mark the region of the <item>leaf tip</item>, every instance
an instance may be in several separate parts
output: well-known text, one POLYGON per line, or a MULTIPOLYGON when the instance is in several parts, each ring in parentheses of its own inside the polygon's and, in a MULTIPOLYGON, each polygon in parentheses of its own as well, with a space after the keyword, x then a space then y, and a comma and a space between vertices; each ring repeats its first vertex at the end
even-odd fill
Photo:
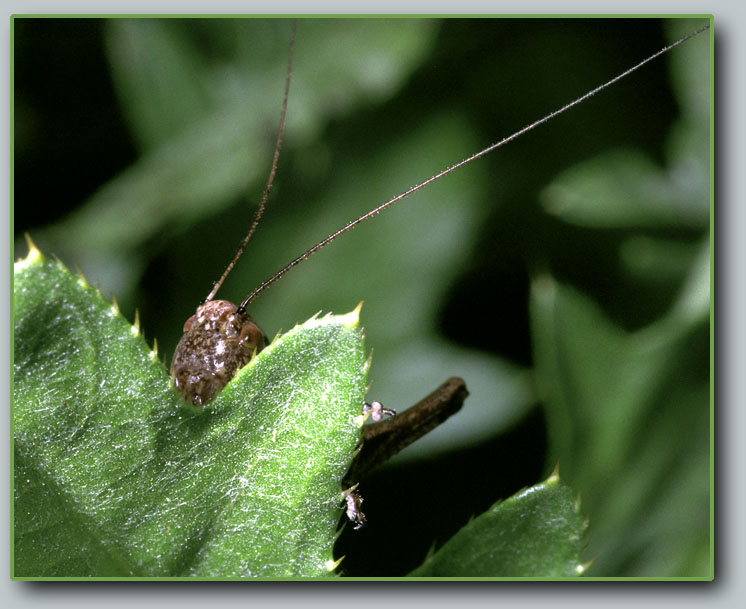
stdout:
POLYGON ((577 575, 581 575, 585 573, 595 561, 595 557, 585 563, 577 565, 575 568, 577 575))
POLYGON ((331 559, 326 561, 325 566, 328 572, 334 572, 339 566, 344 559, 345 557, 344 555, 337 560, 335 561, 331 559))
POLYGON ((359 481, 358 483, 356 483, 350 487, 341 491, 340 494, 340 499, 343 500, 349 495, 354 492, 355 492, 359 485, 359 481))
POLYGON ((110 295, 110 299, 112 304, 111 311, 113 316, 117 316, 120 315, 120 309, 118 303, 114 294, 113 293, 110 295))
POLYGON ((24 237, 27 243, 29 250, 29 257, 33 252, 37 252, 35 253, 40 256, 41 254, 40 252, 31 238, 28 232, 24 233, 24 237))
POLYGON ((558 461, 554 469, 546 481, 548 483, 556 483, 560 481, 559 470, 560 466, 559 461, 558 461))
POLYGON ((83 289, 87 289, 91 287, 91 285, 85 276, 81 268, 76 265, 75 269, 77 273, 78 277, 78 283, 83 289))
POLYGON ((70 273, 69 272, 69 270, 59 257, 56 256, 56 254, 51 254, 54 259, 56 264, 62 271, 70 273))
POLYGON ((347 327, 354 327, 358 325, 359 321, 360 313, 363 303, 364 302, 360 301, 354 310, 342 316, 342 323, 347 327))
POLYGON ((15 266, 16 269, 21 269, 36 263, 42 260, 43 256, 32 240, 28 233, 23 233, 28 246, 28 253, 25 259, 19 259, 15 266))

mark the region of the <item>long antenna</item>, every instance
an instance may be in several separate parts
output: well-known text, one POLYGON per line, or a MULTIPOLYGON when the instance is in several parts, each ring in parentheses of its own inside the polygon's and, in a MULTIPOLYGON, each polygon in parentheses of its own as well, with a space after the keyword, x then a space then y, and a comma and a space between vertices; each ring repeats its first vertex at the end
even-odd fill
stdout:
POLYGON ((271 168, 266 187, 261 198, 260 204, 249 231, 229 264, 204 301, 207 302, 213 299, 228 275, 234 267, 254 233, 265 208, 273 183, 277 168, 284 130, 292 69, 292 64, 296 31, 296 20, 293 18, 291 26, 291 36, 286 74, 284 96, 282 106, 280 124, 271 168))
POLYGON ((309 249, 254 289, 238 307, 238 312, 244 313, 247 307, 257 296, 298 264, 306 259, 342 234, 350 230, 360 223, 368 219, 404 198, 461 167, 487 154, 517 138, 527 132, 563 113, 625 77, 651 61, 682 43, 708 29, 708 24, 672 43, 615 77, 555 111, 536 121, 498 142, 493 144, 456 164, 449 167, 350 222, 309 249))

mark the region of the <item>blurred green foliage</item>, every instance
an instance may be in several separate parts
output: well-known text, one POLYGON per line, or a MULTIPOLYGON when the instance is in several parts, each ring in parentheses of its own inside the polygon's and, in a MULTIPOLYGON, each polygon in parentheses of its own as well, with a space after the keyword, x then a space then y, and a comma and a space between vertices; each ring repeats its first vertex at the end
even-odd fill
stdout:
MULTIPOLYGON (((587 555, 597 576, 707 576, 710 571, 709 280, 710 63, 708 34, 703 34, 548 124, 408 199, 320 252, 257 300, 250 311, 270 336, 318 311, 348 311, 363 299, 362 320, 373 356, 370 396, 395 409, 406 408, 452 374, 464 377, 471 392, 463 412, 361 485, 370 525, 339 540, 348 574, 403 575, 419 564, 434 541, 440 544, 495 501, 546 476, 559 460, 563 479, 582 494, 591 532, 587 555), (394 557, 388 544, 392 536, 401 541, 394 557)), ((290 23, 282 20, 192 19, 14 20, 15 227, 18 235, 28 229, 42 251, 54 253, 117 296, 128 317, 138 308, 145 331, 171 354, 185 320, 208 291, 245 233, 268 172, 281 99, 290 23)), ((269 209, 248 251, 220 294, 236 302, 268 275, 346 221, 451 164, 554 110, 704 23, 703 19, 312 19, 299 21, 285 145, 269 209)))

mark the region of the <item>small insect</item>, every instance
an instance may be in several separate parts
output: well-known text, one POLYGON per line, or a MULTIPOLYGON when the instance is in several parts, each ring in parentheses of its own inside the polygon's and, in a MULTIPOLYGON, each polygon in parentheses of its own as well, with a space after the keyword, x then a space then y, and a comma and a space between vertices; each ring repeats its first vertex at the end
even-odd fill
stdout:
POLYGON ((397 414, 394 410, 386 408, 378 401, 374 401, 370 403, 364 403, 363 408, 363 415, 370 413, 370 417, 373 421, 378 422, 382 420, 383 416, 387 415, 393 417, 397 414))
POLYGON ((402 199, 509 142, 577 105, 666 52, 710 27, 705 26, 658 51, 629 69, 589 92, 498 142, 447 168, 350 222, 303 253, 252 291, 238 306, 225 300, 213 300, 217 292, 243 252, 255 230, 265 207, 276 171, 286 116, 295 34, 295 22, 293 22, 280 126, 269 178, 251 228, 231 261, 204 301, 184 325, 184 333, 175 350, 171 366, 171 374, 175 387, 185 400, 196 406, 203 406, 211 401, 244 365, 268 344, 266 335, 247 313, 247 306, 262 292, 295 266, 344 233, 402 199))
POLYGON ((357 484, 342 492, 345 506, 345 513, 349 521, 351 521, 354 525, 353 529, 357 530, 361 528, 366 524, 367 520, 364 513, 361 510, 363 499, 361 495, 357 491, 358 484, 357 484))

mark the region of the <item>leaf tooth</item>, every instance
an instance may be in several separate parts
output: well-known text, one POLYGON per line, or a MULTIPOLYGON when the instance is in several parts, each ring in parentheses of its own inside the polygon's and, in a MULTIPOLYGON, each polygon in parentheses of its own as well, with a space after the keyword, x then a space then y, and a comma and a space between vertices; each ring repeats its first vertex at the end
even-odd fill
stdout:
POLYGON ((62 260, 58 258, 55 254, 52 254, 53 257, 58 267, 62 269, 64 271, 69 273, 70 272, 66 265, 62 262, 62 260))
POLYGON ((354 310, 354 312, 357 312, 359 316, 359 314, 363 306, 364 302, 362 299, 358 304, 354 310))
MULTIPOLYGON (((436 543, 434 540, 429 547, 429 548, 423 561, 423 563, 426 562, 432 558, 436 551, 436 543)), ((470 523, 473 519, 473 515, 472 515, 469 520, 470 523)))
POLYGON ((347 496, 356 491, 359 485, 359 482, 356 483, 350 487, 341 491, 340 492, 341 495, 340 500, 344 500, 347 496))
POLYGON ((560 481, 559 470, 560 466, 559 461, 558 461, 554 469, 546 481, 548 483, 556 483, 560 481))
MULTIPOLYGON (((346 527, 346 523, 342 526, 341 526, 335 531, 333 540, 335 544, 344 531, 346 527)), ((334 569, 338 563, 345 557, 343 555, 339 561, 337 561, 336 565, 330 560, 325 563, 326 567, 330 566, 334 569)))
MULTIPOLYGON (((28 267, 36 263, 41 262, 44 258, 43 254, 31 242, 28 254, 26 258, 19 258, 14 264, 14 272, 19 272, 28 267)), ((28 235, 25 236, 29 239, 28 235)))
POLYGON ((334 572, 345 558, 345 556, 341 556, 338 560, 334 561, 330 559, 330 560, 326 561, 325 565, 326 569, 330 572, 334 572))
POLYGON ((595 562, 595 558, 591 559, 585 563, 580 564, 576 566, 576 571, 578 575, 585 573, 590 566, 595 562))
POLYGON ((363 303, 364 302, 360 301, 354 310, 344 315, 342 319, 344 324, 348 327, 356 327, 359 323, 360 317, 360 313, 363 303))
POLYGON ((134 321, 132 325, 133 330, 133 334, 138 335, 140 334, 140 320, 139 311, 136 307, 134 321))
POLYGON ((27 264, 31 264, 40 260, 44 257, 33 241, 28 233, 23 233, 29 249, 26 259, 24 260, 27 264))
POLYGON ((92 287, 83 272, 81 268, 76 264, 75 269, 78 276, 78 283, 83 289, 87 289, 92 287))
POLYGON ((157 338, 154 338, 153 345, 152 349, 151 350, 150 355, 152 359, 157 359, 158 353, 158 347, 157 338))
MULTIPOLYGON (((111 294, 110 295, 110 300, 112 304, 112 314, 115 316, 121 316, 121 312, 116 297, 113 293, 111 294)), ((99 285, 98 289, 99 295, 101 292, 100 287, 99 285)))

